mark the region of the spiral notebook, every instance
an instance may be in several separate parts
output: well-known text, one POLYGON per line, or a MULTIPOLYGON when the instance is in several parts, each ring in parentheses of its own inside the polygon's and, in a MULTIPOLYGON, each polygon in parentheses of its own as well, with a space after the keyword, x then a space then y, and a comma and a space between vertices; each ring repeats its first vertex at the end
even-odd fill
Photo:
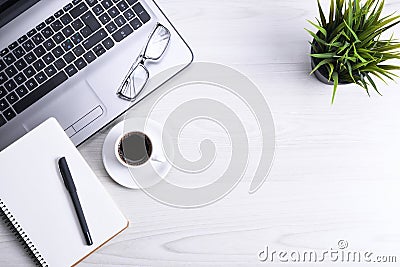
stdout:
POLYGON ((24 242, 36 262, 44 266, 72 266, 77 264, 97 249, 128 227, 128 222, 83 158, 64 132, 56 120, 52 118, 42 124, 4 150, 0 152, 0 168, 1 172, 0 185, 0 206, 3 217, 10 226, 24 242), (69 194, 65 187, 57 166, 57 159, 63 156, 67 159, 94 244, 87 246, 75 211, 69 194))

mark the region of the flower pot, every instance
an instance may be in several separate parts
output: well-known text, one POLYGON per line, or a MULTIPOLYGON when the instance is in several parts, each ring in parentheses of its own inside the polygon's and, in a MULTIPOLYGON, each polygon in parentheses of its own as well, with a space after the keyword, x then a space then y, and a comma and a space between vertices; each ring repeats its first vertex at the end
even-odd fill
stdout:
MULTIPOLYGON (((334 83, 335 82, 331 79, 329 82, 329 74, 327 70, 323 67, 320 68, 314 72, 315 77, 320 81, 324 83, 329 85, 333 85, 334 83)), ((312 70, 317 66, 320 61, 320 59, 312 57, 311 58, 311 66, 312 70)), ((351 82, 345 81, 343 81, 339 76, 339 85, 351 84, 351 82)), ((312 46, 311 49, 311 54, 315 53, 314 52, 312 46)), ((313 40, 313 43, 316 44, 315 40, 313 40)), ((319 32, 318 32, 317 35, 321 33, 319 32)))

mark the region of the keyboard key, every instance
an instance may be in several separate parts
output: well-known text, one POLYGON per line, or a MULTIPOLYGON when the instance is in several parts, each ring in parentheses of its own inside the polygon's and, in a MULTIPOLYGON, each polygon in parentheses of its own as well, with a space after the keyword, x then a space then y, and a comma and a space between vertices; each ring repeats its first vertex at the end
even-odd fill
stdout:
POLYGON ((44 28, 41 32, 44 38, 48 38, 53 35, 54 32, 53 31, 50 27, 45 27, 47 28, 44 28))
POLYGON ((73 45, 72 41, 69 39, 68 39, 64 42, 63 42, 61 46, 62 46, 65 51, 70 51, 68 50, 72 49, 73 45))
POLYGON ((18 73, 14 78, 14 79, 18 85, 21 85, 23 83, 27 80, 25 76, 24 77, 23 73, 18 73))
POLYGON ((4 62, 8 65, 10 65, 14 62, 15 62, 16 59, 12 53, 11 53, 7 54, 7 55, 3 57, 4 62))
POLYGON ((26 68, 23 72, 27 78, 29 78, 33 76, 36 72, 32 66, 30 66, 26 68))
POLYGON ((45 20, 46 24, 50 24, 51 23, 55 20, 54 16, 52 16, 50 17, 45 20))
POLYGON ((77 18, 78 17, 86 11, 88 10, 88 8, 85 3, 82 2, 71 10, 70 13, 71 14, 73 18, 77 18))
POLYGON ((119 42, 125 38, 130 34, 134 31, 133 30, 129 25, 126 25, 120 29, 113 34, 112 36, 116 42, 119 42))
POLYGON ((7 93, 6 89, 2 86, 0 86, 0 99, 4 97, 7 93))
POLYGON ((15 104, 14 107, 17 113, 20 113, 26 109, 38 100, 54 89, 65 81, 66 81, 68 77, 67 76, 64 72, 60 72, 48 80, 37 88, 31 92, 20 101, 15 104))
POLYGON ((135 4, 138 0, 127 0, 128 4, 131 5, 135 4))
POLYGON ((39 31, 43 29, 46 25, 43 21, 41 24, 40 22, 40 24, 36 26, 36 29, 39 31))
POLYGON ((149 21, 150 20, 150 16, 143 7, 141 3, 138 3, 133 6, 133 9, 142 22, 145 23, 149 21))
POLYGON ((130 23, 130 24, 134 29, 135 30, 139 29, 142 25, 141 21, 137 18, 133 19, 130 23))
POLYGON ((102 43, 107 50, 113 47, 114 45, 114 44, 113 40, 109 37, 102 42, 102 43))
POLYGON ((70 3, 68 4, 67 5, 63 7, 63 10, 66 12, 72 8, 74 6, 70 3))
POLYGON ((7 99, 8 103, 12 105, 13 104, 19 99, 16 93, 14 92, 9 93, 6 97, 6 101, 7 99))
POLYGON ((79 45, 73 49, 74 54, 78 57, 82 55, 85 51, 83 47, 81 46, 83 45, 79 45))
POLYGON ((15 88, 16 90, 17 85, 16 84, 13 80, 8 80, 8 81, 4 83, 4 87, 8 92, 12 92, 15 88))
POLYGON ((65 68, 65 70, 69 77, 71 77, 78 72, 78 71, 74 65, 72 64, 70 65, 69 66, 65 68))
POLYGON ((8 78, 7 77, 5 73, 3 72, 1 73, 0 74, 0 84, 4 83, 8 78))
POLYGON ((118 27, 122 27, 122 24, 123 26, 126 22, 125 18, 121 15, 119 16, 114 20, 118 27))
POLYGON ((21 98, 30 92, 28 90, 24 85, 22 85, 16 89, 16 91, 17 95, 21 98))
POLYGON ((61 22, 65 25, 68 25, 72 20, 71 16, 68 14, 66 14, 60 18, 61 22))
POLYGON ((7 47, 11 50, 15 49, 18 45, 18 42, 16 41, 14 42, 7 47))
POLYGON ((105 0, 101 2, 102 6, 106 9, 110 8, 113 4, 112 4, 111 0, 105 0))
POLYGON ((128 6, 126 2, 127 1, 122 0, 124 1, 119 2, 117 5, 118 9, 122 12, 128 8, 128 6))
POLYGON ((61 22, 65 25, 68 25, 73 20, 71 16, 67 13, 60 17, 61 22))
POLYGON ((0 86, 0 99, 4 97, 7 93, 6 89, 2 86, 0 86))
POLYGON ((44 55, 46 51, 42 45, 39 46, 34 49, 34 52, 37 57, 40 57, 44 55))
POLYGON ((74 63, 74 64, 78 70, 80 70, 87 66, 87 64, 83 58, 78 58, 74 63))
POLYGON ((25 35, 21 36, 18 40, 19 43, 21 44, 27 40, 29 38, 25 35))
POLYGON ((119 15, 119 12, 117 8, 115 7, 111 7, 113 8, 109 9, 108 14, 113 18, 114 18, 119 15))
POLYGON ((39 73, 35 75, 35 78, 36 80, 39 84, 44 82, 47 78, 43 71, 39 72, 39 73))
POLYGON ((93 32, 100 28, 100 24, 94 16, 89 10, 88 12, 84 14, 81 18, 84 24, 90 28, 93 32))
POLYGON ((8 106, 9 108, 9 105, 5 98, 4 98, 0 100, 0 111, 4 111, 8 106))
POLYGON ((91 32, 92 33, 94 32, 87 26, 86 26, 79 32, 83 35, 82 36, 86 38, 86 37, 90 36, 91 32))
POLYGON ((103 25, 106 24, 111 21, 111 20, 110 16, 106 13, 105 13, 103 14, 99 17, 99 18, 103 25))
POLYGON ((37 33, 32 39, 35 44, 38 45, 44 41, 44 40, 43 36, 39 33, 37 33))
POLYGON ((96 45, 93 49, 93 51, 97 56, 98 57, 99 57, 106 52, 106 49, 100 44, 96 45))
POLYGON ((55 46, 55 42, 51 39, 46 40, 43 44, 43 45, 46 49, 48 51, 54 48, 55 46))
POLYGON ((84 25, 80 19, 78 19, 71 23, 72 26, 76 31, 82 28, 84 25))
POLYGON ((106 25, 106 28, 109 33, 113 33, 116 29, 117 31, 117 27, 114 22, 110 22, 110 23, 106 25))
POLYGON ((4 117, 0 114, 0 128, 2 126, 7 122, 4 117))
POLYGON ((86 0, 86 2, 90 7, 94 6, 97 2, 97 0, 86 0))
POLYGON ((37 60, 37 61, 33 63, 33 65, 36 70, 37 71, 38 71, 42 70, 45 66, 44 62, 40 59, 37 60))
POLYGON ((56 60, 54 64, 58 70, 60 70, 66 66, 66 65, 65 61, 61 58, 57 60, 56 60))
POLYGON ((71 26, 68 26, 66 27, 62 30, 63 34, 67 37, 71 36, 75 31, 73 30, 71 26))
POLYGON ((89 63, 93 62, 96 58, 96 57, 92 51, 87 52, 84 56, 85 60, 89 63))
POLYGON ((47 76, 50 77, 54 75, 57 71, 55 67, 52 65, 49 66, 44 69, 44 70, 47 76))
POLYGON ((5 62, 0 59, 0 71, 4 70, 6 67, 6 66, 5 62))
POLYGON ((25 84, 26 88, 31 91, 38 85, 36 81, 32 78, 33 79, 28 80, 25 84))
POLYGON ((99 4, 97 5, 92 9, 94 13, 98 16, 104 12, 104 11, 103 7, 99 4))
POLYGON ((68 63, 70 63, 76 59, 76 58, 72 52, 69 52, 63 56, 64 60, 68 63))
POLYGON ((82 1, 83 0, 73 0, 72 3, 76 5, 82 1))
POLYGON ((98 43, 101 42, 105 37, 106 39, 107 34, 104 29, 100 29, 99 31, 94 34, 86 40, 83 42, 83 46, 88 50, 94 46, 98 43))
POLYGON ((9 51, 9 49, 8 48, 4 48, 4 49, 0 51, 0 56, 2 57, 6 55, 9 51))
POLYGON ((51 25, 51 29, 52 28, 54 32, 56 32, 60 30, 64 27, 60 20, 58 20, 54 21, 51 25))
POLYGON ((48 65, 52 63, 55 59, 52 53, 50 52, 48 53, 43 57, 43 61, 48 65))
POLYGON ((128 21, 134 18, 135 16, 135 12, 134 14, 133 10, 129 9, 127 10, 123 13, 124 16, 128 21))
POLYGON ((58 44, 65 40, 65 39, 64 35, 60 32, 58 33, 57 33, 53 36, 53 40, 58 44))
POLYGON ((4 117, 9 121, 13 119, 16 115, 14 111, 10 108, 9 108, 3 112, 4 117))
POLYGON ((57 58, 63 55, 64 54, 64 50, 59 46, 58 46, 52 50, 53 55, 57 58))
POLYGON ((21 58, 21 59, 16 62, 15 65, 18 70, 19 71, 23 70, 27 65, 27 64, 24 59, 21 58))
POLYGON ((13 54, 15 55, 17 59, 23 56, 24 54, 25 56, 25 50, 20 46, 18 47, 13 50, 13 54))
POLYGON ((61 8, 60 10, 55 13, 54 15, 57 19, 58 18, 65 13, 64 12, 61 8))
POLYGON ((32 37, 33 35, 37 33, 36 29, 31 29, 33 30, 30 30, 27 34, 28 37, 32 37))
POLYGON ((79 34, 81 33, 75 33, 75 34, 71 36, 71 39, 75 45, 79 43, 83 40, 83 37, 79 34))
POLYGON ((13 65, 9 67, 5 70, 5 71, 8 77, 11 78, 15 75, 16 75, 18 71, 17 70, 13 65))
POLYGON ((22 47, 26 50, 24 51, 28 52, 34 48, 35 47, 34 43, 30 40, 26 41, 26 42, 22 44, 22 47))
POLYGON ((32 52, 28 53, 28 54, 24 56, 24 58, 27 64, 31 64, 32 63, 37 59, 33 52, 32 52))

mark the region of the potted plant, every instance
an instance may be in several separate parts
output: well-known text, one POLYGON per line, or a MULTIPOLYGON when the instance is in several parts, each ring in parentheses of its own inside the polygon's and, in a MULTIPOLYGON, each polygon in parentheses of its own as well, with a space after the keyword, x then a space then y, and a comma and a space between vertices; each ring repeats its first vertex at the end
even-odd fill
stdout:
POLYGON ((385 79, 393 79, 398 76, 391 71, 400 69, 400 67, 395 65, 386 63, 387 60, 400 59, 400 54, 398 50, 400 47, 400 43, 391 36, 385 38, 381 35, 400 22, 400 16, 393 14, 382 16, 382 12, 384 5, 384 0, 331 0, 330 7, 329 17, 326 17, 321 7, 320 1, 318 0, 318 5, 320 18, 315 23, 308 21, 318 30, 317 33, 306 29, 314 39, 310 42, 311 48, 311 55, 312 70, 311 74, 315 74, 317 78, 326 83, 333 84, 332 104, 334 101, 338 85, 341 84, 353 83, 358 85, 365 89, 368 94, 371 87, 379 94, 374 78, 378 78, 386 83, 385 79))

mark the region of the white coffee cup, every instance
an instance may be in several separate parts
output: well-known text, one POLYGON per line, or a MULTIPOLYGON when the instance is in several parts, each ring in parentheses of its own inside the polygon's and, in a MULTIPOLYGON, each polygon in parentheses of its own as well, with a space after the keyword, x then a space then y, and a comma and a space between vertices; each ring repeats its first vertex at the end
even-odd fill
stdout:
POLYGON ((114 151, 117 159, 121 164, 127 167, 137 167, 141 166, 145 164, 152 158, 154 146, 149 136, 143 132, 137 131, 133 131, 121 135, 115 142, 115 147, 114 151))

